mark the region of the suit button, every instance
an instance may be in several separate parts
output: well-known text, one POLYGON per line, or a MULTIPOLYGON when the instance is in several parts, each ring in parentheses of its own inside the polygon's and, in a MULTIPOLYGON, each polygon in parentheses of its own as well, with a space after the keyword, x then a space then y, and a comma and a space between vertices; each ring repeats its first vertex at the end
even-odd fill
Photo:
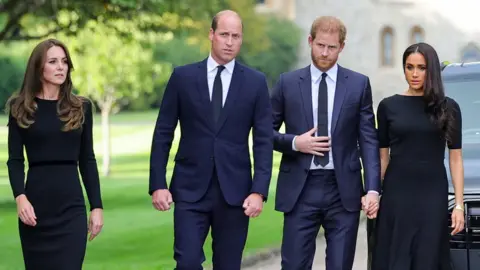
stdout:
POLYGON ((210 160, 214 160, 214 157, 212 156, 211 155, 210 160))

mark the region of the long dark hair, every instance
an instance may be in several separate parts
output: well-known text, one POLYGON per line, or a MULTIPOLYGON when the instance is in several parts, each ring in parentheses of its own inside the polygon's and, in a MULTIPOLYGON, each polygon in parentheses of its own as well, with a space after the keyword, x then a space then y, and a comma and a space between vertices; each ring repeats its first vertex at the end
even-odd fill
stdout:
POLYGON ((446 98, 441 73, 441 66, 439 58, 434 48, 429 44, 421 42, 409 46, 405 51, 403 55, 403 67, 405 73, 406 63, 408 56, 414 53, 421 53, 425 59, 427 69, 423 88, 424 92, 424 99, 426 106, 426 111, 430 117, 430 120, 441 129, 443 137, 449 142, 453 136, 454 129, 453 114, 446 98))
POLYGON ((73 87, 70 73, 73 69, 73 64, 68 49, 61 41, 54 39, 48 39, 39 43, 33 50, 28 61, 22 86, 19 92, 12 95, 7 102, 6 109, 8 114, 10 111, 12 115, 16 120, 18 125, 23 128, 27 128, 34 123, 34 116, 37 105, 35 100, 35 96, 42 91, 42 83, 43 69, 48 49, 55 46, 61 47, 66 54, 68 66, 68 70, 65 82, 60 87, 59 100, 57 104, 57 113, 59 117, 65 124, 62 130, 67 131, 80 128, 84 121, 83 103, 85 99, 75 95, 71 92, 73 87))

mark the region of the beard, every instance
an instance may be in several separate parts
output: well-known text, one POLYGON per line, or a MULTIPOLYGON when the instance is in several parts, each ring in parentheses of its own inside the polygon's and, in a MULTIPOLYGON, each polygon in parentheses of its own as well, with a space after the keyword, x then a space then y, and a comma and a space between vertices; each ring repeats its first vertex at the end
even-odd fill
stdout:
POLYGON ((322 71, 324 71, 324 72, 330 69, 335 63, 335 61, 333 61, 327 57, 319 56, 315 56, 312 51, 311 54, 311 59, 315 66, 322 71))

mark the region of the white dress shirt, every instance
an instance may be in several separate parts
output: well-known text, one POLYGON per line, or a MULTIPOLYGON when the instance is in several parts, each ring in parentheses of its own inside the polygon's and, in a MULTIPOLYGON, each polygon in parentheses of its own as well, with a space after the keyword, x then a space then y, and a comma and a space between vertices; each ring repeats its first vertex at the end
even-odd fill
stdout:
MULTIPOLYGON (((331 126, 335 93, 337 76, 338 66, 336 63, 332 68, 327 71, 327 77, 325 78, 327 86, 328 92, 328 137, 332 138, 331 137, 331 126)), ((312 95, 313 123, 314 127, 316 127, 318 123, 318 113, 317 115, 318 107, 318 96, 319 86, 322 76, 322 72, 312 64, 310 66, 312 95)), ((314 170, 317 169, 334 169, 333 160, 332 150, 332 146, 330 146, 329 157, 329 163, 325 167, 321 165, 316 166, 313 161, 313 156, 311 162, 310 169, 314 170)), ((292 149, 296 151, 295 144, 295 137, 292 142, 292 149)), ((318 136, 316 131, 315 135, 318 136)))
MULTIPOLYGON (((224 106, 226 98, 227 98, 228 92, 232 77, 235 64, 235 60, 234 59, 223 66, 226 68, 221 72, 220 77, 221 78, 223 91, 222 92, 222 106, 224 106)), ((214 82, 217 72, 219 64, 214 60, 210 54, 207 60, 207 75, 209 92, 210 100, 212 99, 213 87, 214 82)))

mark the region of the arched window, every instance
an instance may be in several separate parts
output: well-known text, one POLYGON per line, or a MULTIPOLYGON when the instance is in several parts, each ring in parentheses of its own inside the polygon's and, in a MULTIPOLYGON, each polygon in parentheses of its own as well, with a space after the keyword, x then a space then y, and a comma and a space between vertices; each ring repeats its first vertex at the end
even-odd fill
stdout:
POLYGON ((393 28, 392 28, 388 26, 382 29, 380 37, 381 38, 380 43, 381 41, 381 65, 384 66, 393 66, 394 62, 394 33, 393 28))
POLYGON ((422 42, 424 42, 425 38, 425 34, 423 28, 422 28, 419 26, 415 26, 411 29, 410 36, 410 43, 412 44, 422 42))
POLYGON ((461 61, 464 62, 469 62, 480 61, 480 49, 477 45, 472 42, 466 45, 461 53, 461 61))

